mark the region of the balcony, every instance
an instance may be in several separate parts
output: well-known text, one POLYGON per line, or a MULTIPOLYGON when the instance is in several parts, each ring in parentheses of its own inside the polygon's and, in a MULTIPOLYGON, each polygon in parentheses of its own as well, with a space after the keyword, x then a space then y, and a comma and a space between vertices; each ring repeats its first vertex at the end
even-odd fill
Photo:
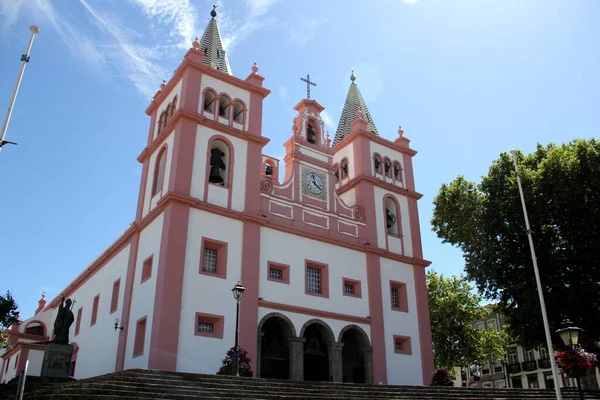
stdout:
POLYGON ((523 371, 533 371, 537 369, 537 365, 535 361, 524 361, 526 362, 522 362, 522 367, 523 371))
POLYGON ((490 370, 489 368, 485 368, 483 369, 482 370, 482 374, 485 375, 490 374, 490 370))
POLYGON ((542 359, 537 361, 539 369, 547 369, 551 368, 551 363, 549 358, 545 358, 547 359, 542 359))
POLYGON ((508 373, 513 374, 515 374, 521 372, 521 366, 519 363, 515 363, 513 364, 509 364, 507 365, 508 373))
POLYGON ((503 372, 503 370, 502 366, 495 366, 494 368, 494 372, 497 373, 503 372))

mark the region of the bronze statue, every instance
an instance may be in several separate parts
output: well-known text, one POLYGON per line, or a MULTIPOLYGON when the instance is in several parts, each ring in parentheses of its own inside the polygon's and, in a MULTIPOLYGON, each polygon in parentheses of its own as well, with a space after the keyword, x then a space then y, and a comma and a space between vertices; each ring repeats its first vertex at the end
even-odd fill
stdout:
POLYGON ((315 133, 313 129, 312 125, 308 124, 307 129, 307 141, 312 144, 316 143, 315 142, 315 133))
POLYGON ((59 344, 69 344, 69 329, 74 321, 74 316, 71 310, 72 301, 70 298, 65 301, 64 296, 61 300, 61 304, 59 307, 58 312, 54 324, 54 338, 53 342, 59 344))
POLYGON ((226 169, 226 166, 222 158, 226 154, 219 149, 215 147, 211 151, 210 163, 211 167, 209 178, 209 182, 214 183, 221 183, 225 180, 220 176, 220 169, 226 169))

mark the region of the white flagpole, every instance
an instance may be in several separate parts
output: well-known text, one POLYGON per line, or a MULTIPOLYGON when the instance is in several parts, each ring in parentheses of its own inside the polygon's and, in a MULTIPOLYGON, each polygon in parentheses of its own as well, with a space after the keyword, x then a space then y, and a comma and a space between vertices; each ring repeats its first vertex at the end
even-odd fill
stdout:
POLYGON ((30 57, 30 53, 35 35, 41 30, 36 26, 32 25, 29 29, 31 31, 31 35, 25 54, 22 55, 21 59, 22 63, 12 95, 7 111, 7 112, 2 128, 0 132, 0 151, 5 143, 13 144, 17 144, 12 142, 5 142, 5 138, 11 116, 15 101, 17 96, 24 72, 26 64, 29 62, 30 57))
POLYGON ((545 303, 538 267, 531 230, 530 228, 527 210, 519 173, 517 163, 516 150, 510 150, 513 157, 514 164, 520 195, 524 216, 529 242, 534 270, 536 279, 537 287, 543 320, 547 345, 550 357, 552 371, 555 389, 556 399, 562 400, 557 368, 556 363, 554 360, 554 351, 551 338, 545 303))

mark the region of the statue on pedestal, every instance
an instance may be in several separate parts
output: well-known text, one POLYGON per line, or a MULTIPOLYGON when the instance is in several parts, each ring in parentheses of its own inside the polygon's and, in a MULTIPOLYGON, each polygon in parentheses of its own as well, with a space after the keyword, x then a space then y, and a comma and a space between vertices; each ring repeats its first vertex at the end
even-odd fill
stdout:
POLYGON ((65 302, 64 296, 61 300, 61 304, 59 307, 58 312, 54 324, 54 338, 53 342, 59 344, 69 344, 69 331, 70 327, 74 321, 74 316, 71 310, 72 300, 68 298, 65 302))

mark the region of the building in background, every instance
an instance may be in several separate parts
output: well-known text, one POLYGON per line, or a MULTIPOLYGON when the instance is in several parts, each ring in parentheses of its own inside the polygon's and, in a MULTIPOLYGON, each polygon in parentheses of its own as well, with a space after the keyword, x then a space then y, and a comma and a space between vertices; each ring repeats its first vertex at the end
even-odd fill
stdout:
POLYGON ((46 342, 52 338, 52 326, 61 297, 73 299, 75 320, 69 337, 75 348, 72 363, 72 376, 82 378, 133 368, 214 374, 226 353, 234 344, 236 309, 231 290, 239 280, 247 288, 241 301, 240 344, 250 355, 255 376, 302 380, 345 381, 390 384, 429 384, 433 361, 425 272, 429 262, 423 259, 417 205, 422 195, 415 191, 412 158, 415 154, 401 128, 393 141, 381 138, 352 74, 344 107, 333 142, 323 124, 321 104, 310 98, 299 100, 283 162, 261 152, 269 139, 262 134, 263 100, 269 93, 255 64, 244 79, 234 76, 222 43, 214 9, 203 37, 195 41, 169 82, 164 82, 146 111, 150 119, 147 144, 137 159, 143 166, 136 216, 129 229, 49 303, 43 298, 35 315, 9 328, 13 349, 3 354, 0 382, 7 382, 20 374, 29 359, 29 375, 39 375, 46 342), (279 168, 286 168, 281 182, 279 168))

